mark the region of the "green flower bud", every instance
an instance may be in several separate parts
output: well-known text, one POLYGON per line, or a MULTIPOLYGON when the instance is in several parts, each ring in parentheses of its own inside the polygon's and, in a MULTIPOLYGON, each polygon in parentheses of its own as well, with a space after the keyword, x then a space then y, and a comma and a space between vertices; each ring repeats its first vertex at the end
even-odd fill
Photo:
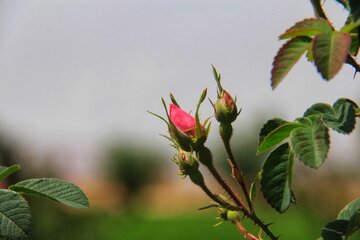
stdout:
POLYGON ((236 120, 237 117, 239 113, 238 112, 237 107, 235 101, 232 97, 227 91, 223 90, 221 90, 217 100, 214 106, 215 112, 215 116, 218 122, 230 123, 236 120))
POLYGON ((237 211, 233 211, 223 208, 218 208, 218 210, 220 218, 224 220, 225 221, 234 221, 239 219, 239 212, 237 211))
POLYGON ((194 155, 189 152, 179 150, 177 163, 179 166, 180 171, 183 176, 189 176, 192 182, 196 184, 196 185, 200 185, 204 184, 204 180, 202 175, 200 171, 198 170, 199 166, 199 163, 197 159, 194 155))
POLYGON ((184 150, 179 150, 178 155, 178 160, 177 162, 179 166, 180 172, 185 176, 190 175, 194 172, 198 170, 199 166, 199 164, 195 156, 189 152, 183 151, 184 150))

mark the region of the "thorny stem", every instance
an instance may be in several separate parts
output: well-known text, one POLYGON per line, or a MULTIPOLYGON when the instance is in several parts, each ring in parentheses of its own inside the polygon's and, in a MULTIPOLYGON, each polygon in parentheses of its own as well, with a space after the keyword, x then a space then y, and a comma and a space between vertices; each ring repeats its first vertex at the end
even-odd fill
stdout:
POLYGON ((234 156, 231 149, 230 144, 228 141, 224 141, 224 145, 228 156, 229 158, 229 164, 231 165, 232 171, 232 175, 237 181, 241 187, 246 199, 250 212, 254 212, 253 206, 251 201, 250 198, 248 190, 244 179, 243 174, 235 160, 234 156))
POLYGON ((238 229, 244 237, 247 240, 258 240, 260 239, 256 237, 252 234, 248 232, 247 231, 246 229, 242 224, 240 220, 235 220, 237 221, 233 221, 233 225, 234 223, 238 229))
MULTIPOLYGON (((244 215, 250 219, 257 225, 269 236, 271 240, 277 240, 278 238, 272 233, 268 227, 270 226, 266 224, 265 224, 256 216, 254 211, 250 212, 245 206, 245 204, 240 200, 242 199, 238 198, 229 186, 223 179, 213 164, 212 159, 201 159, 200 157, 202 163, 206 162, 206 166, 209 170, 210 172, 216 180, 235 203, 238 207, 237 211, 241 211, 244 215)), ((211 199, 215 201, 221 205, 225 204, 218 198, 207 188, 205 184, 198 184, 202 189, 211 199)), ((205 147, 201 150, 209 152, 210 150, 205 147)), ((211 158, 211 155, 208 155, 209 158, 211 158)))
POLYGON ((244 204, 236 195, 233 191, 221 176, 213 164, 209 164, 211 165, 207 166, 210 172, 216 180, 220 185, 226 192, 231 198, 234 201, 236 205, 240 207, 240 209, 245 210, 247 211, 244 204))
MULTIPOLYGON (((314 10, 316 16, 322 18, 323 18, 328 21, 331 26, 334 31, 335 29, 335 28, 327 16, 323 7, 323 5, 321 1, 319 0, 310 0, 314 10)), ((360 65, 352 55, 348 53, 347 57, 346 62, 347 63, 355 68, 355 73, 360 72, 360 65)), ((355 74, 354 77, 355 79, 355 74)))
POLYGON ((206 194, 206 195, 214 201, 219 204, 223 207, 227 209, 237 211, 241 211, 241 209, 232 205, 231 205, 215 195, 215 194, 212 193, 206 185, 205 183, 200 183, 202 184, 197 184, 206 194))

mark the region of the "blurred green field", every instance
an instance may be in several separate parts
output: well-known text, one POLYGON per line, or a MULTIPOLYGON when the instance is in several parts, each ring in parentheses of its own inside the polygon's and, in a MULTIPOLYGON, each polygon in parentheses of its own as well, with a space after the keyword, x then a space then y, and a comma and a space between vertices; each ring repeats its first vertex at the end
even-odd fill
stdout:
MULTIPOLYGON (((149 239, 164 240, 205 239, 209 240, 228 239, 244 239, 232 224, 228 223, 224 223, 217 227, 212 226, 220 221, 215 219, 216 215, 216 210, 210 210, 203 212, 199 212, 195 211, 191 213, 159 215, 143 214, 114 214, 85 211, 81 213, 70 211, 69 213, 66 209, 57 207, 53 204, 47 205, 42 204, 35 207, 34 212, 34 225, 31 239, 38 240, 46 239, 59 240, 71 239, 104 240, 112 240, 116 239, 127 240, 149 239)), ((275 234, 281 234, 281 239, 292 240, 317 239, 326 220, 312 215, 304 209, 297 209, 296 207, 285 214, 281 215, 271 210, 259 211, 259 215, 263 217, 265 221, 272 219, 274 224, 271 228, 275 234)), ((248 230, 252 231, 254 228, 250 222, 245 222, 248 230)))

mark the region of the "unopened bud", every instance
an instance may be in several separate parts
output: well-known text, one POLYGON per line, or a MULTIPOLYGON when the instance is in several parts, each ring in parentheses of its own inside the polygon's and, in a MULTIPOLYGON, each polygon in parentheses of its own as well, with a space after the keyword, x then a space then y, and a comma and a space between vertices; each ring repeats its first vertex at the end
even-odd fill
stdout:
POLYGON ((239 113, 238 112, 237 107, 235 101, 232 97, 227 91, 223 90, 219 92, 219 95, 214 107, 215 111, 215 116, 218 122, 230 123, 236 120, 237 117, 239 113))
POLYGON ((195 156, 189 152, 184 151, 180 150, 178 154, 178 163, 180 170, 180 172, 184 175, 189 175, 193 172, 198 169, 199 165, 199 164, 195 156))
POLYGON ((238 211, 234 211, 223 208, 218 208, 218 210, 220 218, 224 220, 225 221, 234 221, 239 219, 239 213, 238 211))
POLYGON ((180 150, 178 154, 178 158, 177 163, 179 165, 180 171, 183 176, 189 176, 192 182, 200 186, 204 184, 204 180, 202 175, 198 168, 199 168, 199 163, 195 156, 189 152, 184 151, 180 150))
POLYGON ((201 146, 205 143, 207 137, 207 133, 205 129, 201 124, 199 127, 199 131, 197 129, 196 122, 195 118, 174 104, 170 104, 170 108, 169 117, 171 122, 169 126, 169 131, 171 136, 179 145, 183 149, 187 151, 194 150, 201 146), (198 133, 200 130, 200 136, 198 133))

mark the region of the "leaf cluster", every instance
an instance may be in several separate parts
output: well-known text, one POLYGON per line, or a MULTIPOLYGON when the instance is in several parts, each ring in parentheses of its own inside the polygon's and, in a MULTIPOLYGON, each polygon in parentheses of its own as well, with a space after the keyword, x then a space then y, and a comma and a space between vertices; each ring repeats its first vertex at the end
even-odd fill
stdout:
MULTIPOLYGON (((30 233, 32 217, 29 205, 22 195, 26 194, 49 199, 58 202, 62 203, 70 207, 78 209, 83 208, 89 208, 89 203, 87 197, 80 188, 73 184, 59 179, 51 178, 39 178, 35 179, 30 179, 22 181, 10 186, 8 189, 0 189, 0 239, 6 240, 21 239, 27 239, 30 233)), ((0 166, 0 182, 10 175, 20 170, 20 166, 16 164, 9 167, 0 166)))
POLYGON ((348 99, 340 98, 332 105, 324 103, 318 103, 313 105, 304 112, 303 116, 296 119, 292 122, 277 118, 268 121, 263 127, 260 132, 257 154, 261 154, 272 149, 265 161, 259 175, 261 190, 266 200, 273 208, 282 213, 288 209, 291 203, 295 203, 295 196, 291 189, 292 175, 292 168, 294 160, 298 159, 307 166, 316 169, 320 167, 326 159, 330 148, 330 137, 329 130, 331 129, 343 134, 350 134, 355 127, 356 121, 356 112, 359 108, 357 104, 348 99))
POLYGON ((322 4, 320 0, 311 0, 317 17, 304 19, 296 23, 279 36, 279 40, 288 40, 279 50, 277 54, 274 58, 271 74, 271 87, 275 89, 305 52, 308 61, 313 62, 323 79, 328 80, 332 79, 339 71, 345 62, 353 66, 356 72, 360 72, 360 66, 355 59, 359 51, 360 45, 360 5, 357 0, 336 0, 349 12, 347 20, 343 27, 337 32, 323 10, 322 4))

